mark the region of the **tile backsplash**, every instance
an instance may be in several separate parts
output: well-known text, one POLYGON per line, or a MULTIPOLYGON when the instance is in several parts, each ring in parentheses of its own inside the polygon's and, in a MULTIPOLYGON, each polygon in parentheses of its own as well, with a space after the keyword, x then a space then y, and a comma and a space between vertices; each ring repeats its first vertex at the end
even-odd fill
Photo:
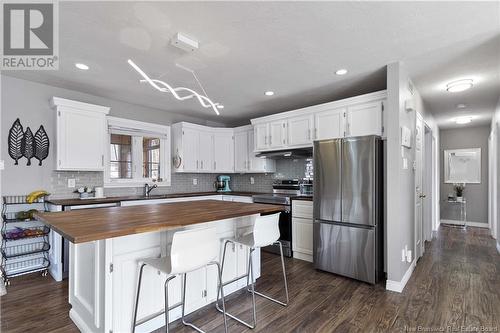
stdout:
MULTIPOLYGON (((273 180, 280 179, 296 178, 301 179, 312 175, 312 161, 304 159, 284 159, 282 160, 277 160, 275 173, 263 174, 230 174, 231 179, 230 186, 233 191, 271 192, 273 180), (251 177, 253 178, 255 184, 251 184, 251 177)), ((63 171, 53 171, 51 178, 51 187, 50 191, 53 198, 67 198, 76 197, 79 195, 73 192, 76 188, 68 188, 68 179, 75 179, 76 187, 87 186, 92 187, 99 186, 103 186, 103 172, 89 172, 77 171, 73 172, 63 171)), ((191 192, 201 192, 214 191, 213 184, 216 178, 217 174, 184 174, 172 173, 171 186, 160 187, 152 191, 157 194, 161 194, 191 192), (197 179, 197 185, 193 185, 193 179, 197 179)), ((126 188, 105 188, 105 196, 139 195, 142 194, 143 187, 128 187, 126 188)))

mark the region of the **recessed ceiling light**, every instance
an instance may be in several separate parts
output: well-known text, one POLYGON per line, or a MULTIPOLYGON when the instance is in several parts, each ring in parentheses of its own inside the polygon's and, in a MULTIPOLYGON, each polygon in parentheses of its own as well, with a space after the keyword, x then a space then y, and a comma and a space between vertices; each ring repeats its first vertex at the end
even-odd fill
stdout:
POLYGON ((267 96, 273 96, 274 94, 274 92, 272 91, 266 91, 265 94, 267 96))
POLYGON ((89 68, 90 67, 82 63, 77 63, 76 62, 75 67, 81 70, 88 70, 89 68))
POLYGON ((461 79, 463 80, 458 80, 451 82, 446 85, 446 90, 453 93, 456 92, 461 92, 469 89, 472 88, 473 84, 473 80, 471 79, 461 79))
POLYGON ((335 74, 338 75, 343 75, 347 74, 348 70, 347 72, 347 69, 340 69, 336 71, 335 74))
POLYGON ((461 104, 457 104, 456 107, 458 109, 465 109, 467 107, 466 104, 460 103, 461 104))
POLYGON ((467 124, 471 122, 472 121, 472 117, 468 116, 464 117, 459 117, 455 119, 455 123, 458 124, 467 124))

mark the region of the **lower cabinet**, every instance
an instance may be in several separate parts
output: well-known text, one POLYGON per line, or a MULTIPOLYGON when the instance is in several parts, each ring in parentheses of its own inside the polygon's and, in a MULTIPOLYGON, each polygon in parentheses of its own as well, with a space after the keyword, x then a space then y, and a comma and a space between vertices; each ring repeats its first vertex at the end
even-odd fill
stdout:
POLYGON ((292 249, 294 258, 312 262, 313 260, 313 216, 312 212, 313 202, 311 201, 297 200, 292 202, 292 249))

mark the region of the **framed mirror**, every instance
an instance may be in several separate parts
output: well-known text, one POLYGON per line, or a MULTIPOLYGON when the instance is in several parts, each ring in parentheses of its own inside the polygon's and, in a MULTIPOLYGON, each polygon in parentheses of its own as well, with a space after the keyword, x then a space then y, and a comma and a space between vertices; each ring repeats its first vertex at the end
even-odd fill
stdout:
POLYGON ((445 183, 473 183, 477 184, 481 183, 481 148, 469 148, 465 149, 460 149, 444 150, 444 169, 445 183))

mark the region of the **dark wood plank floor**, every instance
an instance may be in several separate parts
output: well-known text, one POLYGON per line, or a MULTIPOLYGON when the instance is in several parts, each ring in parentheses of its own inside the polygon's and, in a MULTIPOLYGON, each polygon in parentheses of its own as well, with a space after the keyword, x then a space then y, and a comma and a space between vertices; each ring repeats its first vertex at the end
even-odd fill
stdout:
MULTIPOLYGON (((373 286, 314 270, 311 264, 302 261, 290 259, 286 261, 291 302, 287 309, 258 297, 258 323, 257 332, 394 332, 418 330, 418 327, 449 330, 478 330, 482 327, 500 331, 500 255, 496 252, 494 240, 489 236, 486 229, 470 228, 466 231, 454 228, 442 227, 435 240, 426 246, 426 253, 420 260, 404 292, 400 294, 386 291, 382 285, 373 286)), ((7 295, 1 298, 1 332, 78 332, 68 315, 67 282, 57 283, 50 278, 35 275, 13 279, 7 295)), ((262 291, 280 296, 281 280, 279 258, 273 255, 263 254, 262 277, 256 286, 262 291)), ((207 307, 188 317, 205 330, 222 332, 222 317, 211 307, 207 307)), ((246 293, 230 296, 228 300, 230 310, 249 319, 250 299, 246 293)), ((251 332, 230 319, 230 332, 251 332)), ((177 323, 171 326, 173 332, 193 332, 177 323)))

